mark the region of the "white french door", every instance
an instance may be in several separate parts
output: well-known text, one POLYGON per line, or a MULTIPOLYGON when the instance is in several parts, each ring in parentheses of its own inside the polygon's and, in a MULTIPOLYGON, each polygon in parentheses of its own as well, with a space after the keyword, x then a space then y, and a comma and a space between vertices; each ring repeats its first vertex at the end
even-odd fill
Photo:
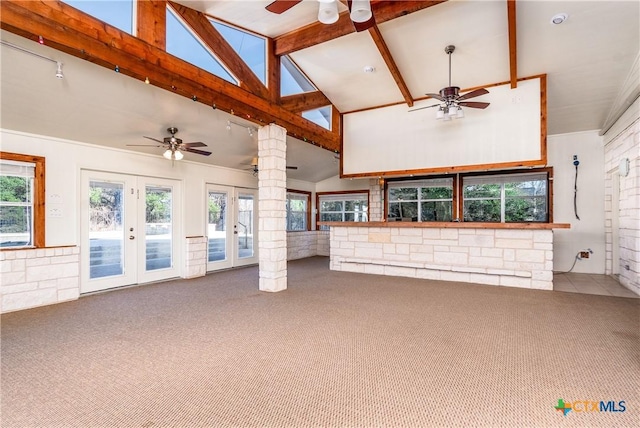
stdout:
POLYGON ((128 285, 156 281, 179 276, 180 272, 179 208, 180 198, 180 181, 84 170, 82 174, 81 221, 81 263, 82 269, 81 294, 128 285))
POLYGON ((257 190, 214 185, 207 185, 207 226, 208 248, 207 257, 208 263, 207 267, 209 271, 258 263, 257 246, 258 242, 257 231, 257 190))

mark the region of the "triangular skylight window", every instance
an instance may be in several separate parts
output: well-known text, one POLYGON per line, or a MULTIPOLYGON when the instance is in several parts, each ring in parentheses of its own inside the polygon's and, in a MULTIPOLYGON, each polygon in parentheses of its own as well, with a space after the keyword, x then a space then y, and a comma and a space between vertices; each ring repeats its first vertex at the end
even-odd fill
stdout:
POLYGON ((310 110, 302 112, 302 117, 307 119, 326 129, 331 130, 332 116, 332 106, 330 105, 318 109, 310 110))
POLYGON ((175 14, 168 6, 167 11, 166 34, 166 51, 171 54, 184 60, 217 76, 229 82, 237 85, 238 81, 231 75, 205 46, 175 14))
POLYGON ((249 67, 266 87, 266 40, 263 38, 231 26, 212 20, 210 21, 214 27, 232 47, 240 57, 249 67))
POLYGON ((316 91, 317 89, 307 78, 302 72, 288 56, 281 56, 281 96, 292 95, 307 92, 316 91))
POLYGON ((63 2, 68 4, 73 7, 130 34, 133 34, 133 8, 134 4, 133 0, 109 1, 97 1, 75 0, 63 0, 63 2))

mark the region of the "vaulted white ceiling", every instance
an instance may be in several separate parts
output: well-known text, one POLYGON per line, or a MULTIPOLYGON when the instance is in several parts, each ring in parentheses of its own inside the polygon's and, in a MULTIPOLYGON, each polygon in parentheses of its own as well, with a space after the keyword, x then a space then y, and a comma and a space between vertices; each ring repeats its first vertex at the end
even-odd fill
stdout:
MULTIPOLYGON (((187 154, 193 160, 234 168, 245 168, 257 151, 255 137, 250 137, 245 129, 233 125, 231 133, 226 130, 227 119, 248 123, 208 107, 2 31, 2 38, 64 62, 65 79, 58 81, 41 61, 2 46, 1 127, 122 148, 143 142, 142 136, 165 137, 167 126, 178 126, 183 141, 204 141, 215 154, 208 158, 187 154)), ((640 78, 628 75, 638 57, 640 36, 640 1, 531 1, 517 0, 517 33, 518 77, 548 74, 548 134, 557 134, 602 128, 625 81, 640 78), (551 16, 561 12, 568 13, 569 19, 561 25, 550 24, 551 16)), ((380 24, 379 29, 413 97, 417 99, 448 85, 448 60, 443 48, 451 43, 457 47, 452 57, 452 83, 463 88, 475 87, 509 80, 509 51, 506 1, 480 1, 453 0, 380 24)), ((295 52, 290 55, 318 88, 343 112, 403 102, 403 97, 367 31, 351 34, 295 52), (364 73, 364 66, 375 66, 375 73, 364 73)), ((318 0, 306 0, 279 16, 263 9, 270 1, 184 1, 179 2, 225 21, 266 36, 275 37, 316 21, 318 0)), ((290 138, 289 163, 300 167, 299 171, 289 171, 289 176, 310 181, 317 181, 339 173, 332 153, 290 138)), ((424 112, 425 120, 432 120, 432 112, 428 109, 424 112)), ((128 148, 153 153, 148 148, 128 148)))

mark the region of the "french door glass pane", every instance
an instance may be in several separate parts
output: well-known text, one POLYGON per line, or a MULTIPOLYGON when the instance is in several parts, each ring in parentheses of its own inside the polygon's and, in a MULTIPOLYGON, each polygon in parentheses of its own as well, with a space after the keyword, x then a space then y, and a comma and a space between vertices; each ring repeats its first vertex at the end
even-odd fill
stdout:
POLYGON ((172 191, 171 187, 145 186, 145 252, 146 270, 149 271, 168 268, 172 267, 172 191))
POLYGON ((238 235, 238 258, 248 258, 254 256, 253 242, 254 226, 253 222, 254 200, 253 195, 240 194, 238 198, 238 225, 237 229, 238 235))
POLYGON ((123 224, 124 200, 123 183, 113 183, 97 181, 90 181, 89 207, 90 271, 90 279, 119 275, 124 273, 124 229, 123 224))
POLYGON ((227 259, 226 248, 226 242, 227 238, 226 233, 227 203, 227 193, 223 192, 209 192, 208 197, 208 229, 207 233, 208 239, 208 262, 218 261, 227 259))

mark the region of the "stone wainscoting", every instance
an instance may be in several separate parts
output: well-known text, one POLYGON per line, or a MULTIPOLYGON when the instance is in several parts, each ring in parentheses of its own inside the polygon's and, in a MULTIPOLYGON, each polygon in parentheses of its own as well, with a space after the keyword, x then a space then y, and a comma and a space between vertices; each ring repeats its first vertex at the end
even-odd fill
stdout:
POLYGON ((329 256, 329 231, 323 231, 311 231, 289 232, 287 234, 287 260, 293 260, 310 257, 318 255, 325 256, 329 256))
POLYGON ((28 249, 0 251, 0 264, 1 282, 0 286, 1 306, 2 313, 30 308, 78 299, 80 292, 79 269, 80 260, 79 247, 60 247, 56 248, 28 249))
POLYGON ((537 230, 470 228, 411 228, 377 227, 332 227, 330 235, 331 248, 330 265, 332 270, 453 281, 549 290, 553 290, 553 231, 548 229, 537 230))

